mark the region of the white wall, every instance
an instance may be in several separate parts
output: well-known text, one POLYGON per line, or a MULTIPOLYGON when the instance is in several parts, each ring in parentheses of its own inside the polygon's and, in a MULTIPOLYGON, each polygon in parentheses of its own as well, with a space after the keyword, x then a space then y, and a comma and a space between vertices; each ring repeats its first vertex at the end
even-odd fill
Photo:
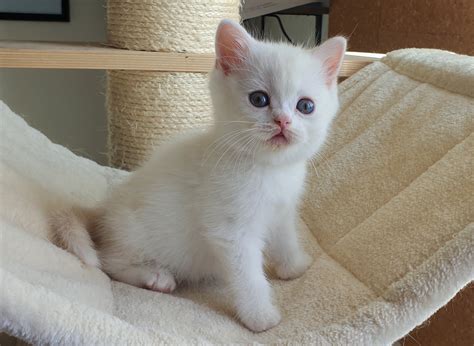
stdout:
MULTIPOLYGON (((78 154, 91 158, 100 163, 106 163, 106 141, 107 137, 105 103, 105 72, 94 70, 49 70, 27 69, 0 69, 0 98, 16 112, 22 115, 30 124, 44 133, 53 141, 66 146, 78 154)), ((6 21, 0 19, 0 40, 27 40, 104 42, 106 38, 105 0, 70 0, 71 22, 61 22, 6 21)))

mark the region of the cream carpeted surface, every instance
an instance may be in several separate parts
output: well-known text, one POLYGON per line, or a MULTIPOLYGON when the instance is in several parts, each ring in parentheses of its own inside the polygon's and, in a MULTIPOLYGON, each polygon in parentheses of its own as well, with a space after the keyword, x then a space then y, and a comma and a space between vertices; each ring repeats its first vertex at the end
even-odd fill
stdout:
POLYGON ((55 196, 90 205, 102 197, 109 186, 127 173, 96 165, 53 143, 0 103, 1 127, 1 184, 0 327, 8 333, 33 343, 91 344, 212 343, 249 343, 374 344, 389 344, 399 339, 449 301, 461 288, 474 279, 474 163, 474 58, 433 50, 410 49, 393 52, 383 60, 367 67, 341 85, 341 111, 334 126, 330 141, 321 155, 312 165, 307 197, 302 208, 302 228, 306 246, 316 261, 301 279, 286 282, 273 280, 275 295, 283 315, 282 324, 262 334, 253 334, 235 321, 223 290, 219 287, 182 287, 173 295, 159 294, 112 281, 99 270, 86 267, 72 255, 52 245, 46 239, 45 203, 59 203, 55 196))

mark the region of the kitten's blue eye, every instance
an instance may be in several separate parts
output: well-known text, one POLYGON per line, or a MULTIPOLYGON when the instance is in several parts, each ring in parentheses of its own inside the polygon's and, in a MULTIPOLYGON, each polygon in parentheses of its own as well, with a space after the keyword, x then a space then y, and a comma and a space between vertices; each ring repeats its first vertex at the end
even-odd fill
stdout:
POLYGON ((298 110, 299 111, 304 114, 311 114, 314 110, 315 106, 312 100, 311 100, 307 98, 304 98, 299 100, 296 107, 298 110))
POLYGON ((249 99, 252 105, 259 108, 265 107, 269 105, 270 101, 269 97, 265 92, 261 91, 256 91, 249 94, 249 99))

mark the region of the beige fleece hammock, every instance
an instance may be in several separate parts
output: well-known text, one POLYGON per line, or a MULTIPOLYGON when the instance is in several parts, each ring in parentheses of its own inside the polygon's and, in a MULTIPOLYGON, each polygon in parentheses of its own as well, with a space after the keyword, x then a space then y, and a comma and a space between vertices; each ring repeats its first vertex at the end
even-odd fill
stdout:
POLYGON ((473 172, 474 135, 474 58, 440 51, 411 49, 392 52, 380 62, 373 63, 341 84, 341 109, 324 152, 311 169, 306 198, 303 203, 301 226, 306 246, 316 260, 305 275, 294 281, 272 281, 278 306, 282 312, 282 324, 266 332, 255 334, 243 327, 233 316, 229 302, 221 287, 180 288, 174 295, 161 294, 112 281, 98 269, 85 267, 77 258, 45 240, 46 224, 40 203, 27 188, 11 189, 13 181, 36 181, 49 191, 63 195, 75 202, 90 205, 103 196, 108 186, 125 176, 125 172, 100 166, 53 143, 0 103, 1 127, 2 194, 27 197, 28 203, 13 203, 1 209, 0 320, 2 329, 29 342, 44 344, 127 344, 250 343, 361 344, 368 345, 392 343, 424 321, 474 278, 473 172))

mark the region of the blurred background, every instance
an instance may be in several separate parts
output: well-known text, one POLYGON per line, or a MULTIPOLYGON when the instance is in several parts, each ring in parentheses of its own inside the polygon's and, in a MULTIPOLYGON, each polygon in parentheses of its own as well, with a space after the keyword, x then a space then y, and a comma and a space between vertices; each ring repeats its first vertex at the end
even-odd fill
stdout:
POLYGON ((448 50, 458 53, 470 55, 474 55, 474 0, 359 0, 355 1, 341 0, 332 0, 330 8, 329 35, 333 36, 341 33, 350 37, 350 50, 359 51, 385 53, 396 49, 413 47, 426 48, 434 48, 448 50))
POLYGON ((247 26, 258 33, 264 21, 264 37, 271 39, 287 39, 279 24, 278 18, 291 39, 300 43, 311 42, 311 38, 320 35, 323 40, 336 35, 343 35, 349 38, 349 49, 353 51, 384 53, 397 49, 414 47, 443 49, 463 54, 474 55, 474 0, 468 0, 344 0, 310 1, 275 1, 247 0, 243 10, 243 16, 247 26))

